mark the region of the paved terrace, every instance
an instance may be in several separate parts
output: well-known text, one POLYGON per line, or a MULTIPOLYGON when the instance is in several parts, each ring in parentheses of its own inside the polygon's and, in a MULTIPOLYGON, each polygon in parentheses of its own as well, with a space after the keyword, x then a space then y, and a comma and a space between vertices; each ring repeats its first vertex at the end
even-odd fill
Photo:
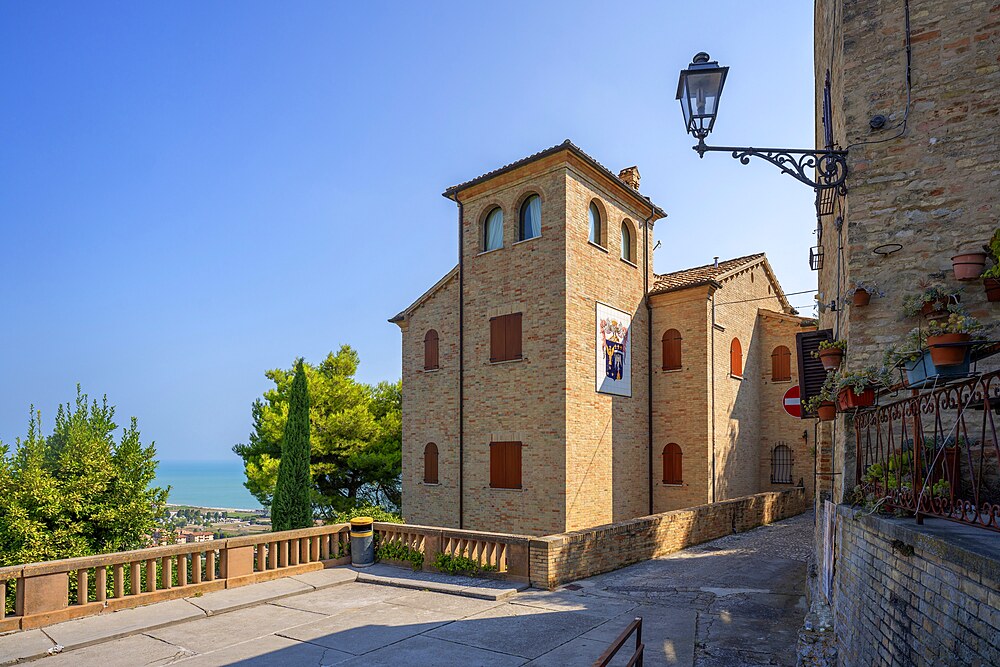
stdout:
POLYGON ((812 536, 812 513, 799 516, 548 591, 525 589, 523 584, 418 573, 381 565, 366 569, 334 568, 67 622, 43 628, 0 636, 0 664, 36 660, 47 667, 94 665, 105 667, 178 664, 186 666, 231 665, 458 666, 589 665, 634 617, 642 616, 647 665, 680 665, 706 667, 753 665, 794 665, 796 633, 806 612, 802 595, 812 536))

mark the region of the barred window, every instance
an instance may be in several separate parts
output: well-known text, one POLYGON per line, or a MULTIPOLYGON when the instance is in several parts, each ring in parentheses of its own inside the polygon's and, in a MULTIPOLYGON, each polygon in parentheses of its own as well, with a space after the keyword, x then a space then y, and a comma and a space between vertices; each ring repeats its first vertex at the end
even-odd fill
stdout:
POLYGON ((771 483, 776 484, 792 484, 792 453, 789 447, 783 444, 779 444, 772 449, 771 472, 771 483))

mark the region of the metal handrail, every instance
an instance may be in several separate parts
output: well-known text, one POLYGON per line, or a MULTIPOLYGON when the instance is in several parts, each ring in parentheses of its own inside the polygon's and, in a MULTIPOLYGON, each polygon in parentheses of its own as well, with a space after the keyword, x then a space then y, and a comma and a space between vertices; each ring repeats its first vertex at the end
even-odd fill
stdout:
POLYGON ((628 662, 626 663, 627 667, 643 667, 643 661, 644 645, 642 642, 642 617, 636 617, 619 635, 616 639, 593 664, 593 667, 606 667, 628 640, 631 634, 635 633, 635 648, 633 653, 628 662))

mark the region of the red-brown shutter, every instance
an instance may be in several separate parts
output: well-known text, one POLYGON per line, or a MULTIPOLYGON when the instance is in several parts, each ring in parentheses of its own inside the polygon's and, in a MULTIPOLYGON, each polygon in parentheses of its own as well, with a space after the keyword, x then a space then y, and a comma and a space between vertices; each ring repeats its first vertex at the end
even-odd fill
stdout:
POLYGON ((679 445, 675 443, 668 443, 663 450, 663 482, 667 484, 681 484, 683 479, 682 472, 682 451, 679 445))
POLYGON ((494 488, 503 488, 505 479, 505 472, 504 468, 505 464, 503 443, 495 442, 490 444, 490 486, 494 488))
POLYGON ((507 488, 511 488, 520 489, 522 485, 521 472, 521 443, 517 442, 509 442, 507 445, 507 459, 506 476, 507 488))
MULTIPOLYGON (((819 343, 824 340, 833 340, 832 330, 826 329, 810 332, 801 332, 796 334, 796 341, 800 396, 802 406, 812 397, 819 393, 827 377, 827 373, 822 364, 821 360, 812 356, 812 352, 818 350, 819 343)), ((803 409, 800 417, 804 419, 816 417, 814 413, 808 413, 803 409)))
POLYGON ((506 359, 510 360, 522 358, 522 313, 514 313, 506 316, 507 320, 507 333, 506 340, 507 352, 506 359))
POLYGON ((679 332, 675 329, 669 329, 664 334, 662 338, 662 344, 663 370, 676 370, 682 368, 681 347, 681 337, 679 332))
POLYGON ((742 360, 742 349, 741 344, 738 338, 733 338, 731 345, 731 374, 735 376, 742 376, 743 371, 742 360))
POLYGON ((506 329, 505 322, 503 317, 496 317, 490 319, 490 360, 493 362, 504 360, 506 345, 506 329))
POLYGON ((490 446, 490 486, 494 488, 521 488, 521 442, 492 442, 490 446))
POLYGON ((781 345, 776 347, 772 353, 772 381, 786 381, 791 379, 790 370, 790 360, 791 354, 789 349, 785 346, 781 345))
POLYGON ((439 368, 439 339, 437 331, 432 329, 426 333, 424 341, 424 370, 430 370, 439 368))
POLYGON ((424 458, 424 482, 428 484, 438 484, 438 450, 436 444, 430 443, 425 447, 424 458))

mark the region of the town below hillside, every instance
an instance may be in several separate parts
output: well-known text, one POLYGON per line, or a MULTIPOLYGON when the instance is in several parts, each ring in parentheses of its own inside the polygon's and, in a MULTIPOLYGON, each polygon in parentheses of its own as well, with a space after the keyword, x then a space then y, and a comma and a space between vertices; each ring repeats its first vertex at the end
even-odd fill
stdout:
POLYGON ((266 532, 271 531, 271 520, 265 509, 251 510, 200 507, 187 505, 168 505, 166 511, 159 521, 159 526, 150 537, 150 546, 193 543, 266 532))

